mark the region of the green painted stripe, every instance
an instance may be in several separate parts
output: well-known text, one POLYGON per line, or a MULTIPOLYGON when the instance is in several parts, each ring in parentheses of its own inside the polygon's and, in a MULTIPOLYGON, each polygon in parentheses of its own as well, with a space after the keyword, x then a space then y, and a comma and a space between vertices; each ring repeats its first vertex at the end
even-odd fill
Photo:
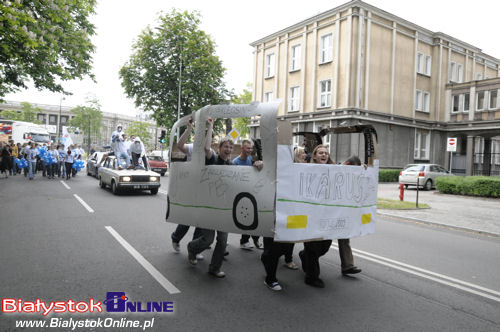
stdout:
MULTIPOLYGON (((170 202, 171 205, 174 205, 182 207, 198 208, 202 208, 227 211, 232 211, 232 208, 221 208, 209 206, 202 206, 185 204, 170 202)), ((260 210, 257 212, 262 213, 272 213, 275 211, 273 210, 260 210)))
POLYGON ((303 201, 291 200, 279 198, 278 197, 277 201, 282 202, 288 202, 306 204, 321 206, 336 207, 356 208, 363 208, 372 207, 376 206, 376 204, 360 206, 341 205, 335 204, 331 204, 319 203, 303 201))

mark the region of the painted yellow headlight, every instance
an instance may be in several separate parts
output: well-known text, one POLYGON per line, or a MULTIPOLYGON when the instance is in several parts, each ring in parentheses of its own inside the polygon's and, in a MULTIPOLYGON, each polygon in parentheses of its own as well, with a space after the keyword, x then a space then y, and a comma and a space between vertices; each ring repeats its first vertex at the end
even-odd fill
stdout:
POLYGON ((159 181, 159 178, 154 176, 151 176, 150 178, 150 182, 155 182, 159 181))
POLYGON ((131 177, 127 176, 123 176, 125 177, 121 177, 121 181, 124 182, 129 182, 131 181, 131 177))

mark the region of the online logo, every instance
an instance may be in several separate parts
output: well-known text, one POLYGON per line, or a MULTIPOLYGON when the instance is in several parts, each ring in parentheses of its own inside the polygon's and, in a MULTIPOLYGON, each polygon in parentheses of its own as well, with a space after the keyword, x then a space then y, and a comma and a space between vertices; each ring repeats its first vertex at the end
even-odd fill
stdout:
POLYGON ((173 301, 152 302, 130 301, 124 292, 107 292, 106 300, 102 303, 106 306, 106 312, 173 312, 173 301))

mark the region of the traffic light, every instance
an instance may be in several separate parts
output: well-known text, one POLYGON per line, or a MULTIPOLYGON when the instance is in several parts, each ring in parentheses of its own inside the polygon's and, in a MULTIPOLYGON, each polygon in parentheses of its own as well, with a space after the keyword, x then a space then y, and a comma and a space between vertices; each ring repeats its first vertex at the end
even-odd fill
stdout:
POLYGON ((166 143, 166 130, 162 130, 161 133, 161 135, 159 139, 159 142, 162 144, 166 143))

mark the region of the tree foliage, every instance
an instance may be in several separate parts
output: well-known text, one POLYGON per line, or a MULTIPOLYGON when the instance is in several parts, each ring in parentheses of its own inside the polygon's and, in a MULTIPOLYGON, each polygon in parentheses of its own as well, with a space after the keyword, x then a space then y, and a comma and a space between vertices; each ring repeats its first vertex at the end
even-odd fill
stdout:
POLYGON ((223 79, 225 70, 220 59, 215 54, 215 44, 205 32, 199 29, 200 17, 197 12, 190 13, 173 10, 169 14, 159 15, 159 27, 152 29, 148 27, 141 33, 133 47, 133 53, 128 62, 120 69, 120 77, 127 96, 134 99, 136 106, 141 107, 146 111, 152 111, 152 115, 159 125, 170 129, 177 118, 177 112, 179 85, 179 71, 181 71, 181 98, 180 116, 188 115, 206 105, 223 103, 227 92, 223 79))
MULTIPOLYGON (((233 123, 233 127, 239 132, 241 137, 247 137, 250 133, 249 125, 251 120, 250 117, 243 117, 234 119, 233 123)), ((235 104, 248 104, 252 102, 252 87, 251 83, 247 83, 247 89, 244 89, 242 93, 238 96, 234 96, 231 101, 235 104)))
POLYGON ((95 26, 88 21, 89 16, 95 12, 96 0, 48 0, 40 1, 18 0, 0 1, 0 98, 6 94, 26 87, 25 82, 31 79, 37 89, 47 89, 51 91, 67 93, 59 82, 74 79, 80 79, 87 75, 93 78, 91 71, 92 66, 91 55, 95 50, 95 46, 91 42, 90 37, 95 34, 95 26))
POLYGON ((37 119, 37 114, 42 112, 42 109, 38 107, 35 107, 28 102, 21 102, 20 106, 21 112, 16 111, 12 110, 1 110, 1 116, 6 119, 11 120, 29 122, 39 124, 42 122, 37 119))
POLYGON ((99 103, 95 100, 87 101, 88 106, 78 106, 70 111, 76 116, 70 120, 69 123, 71 130, 77 129, 87 136, 92 136, 100 138, 101 134, 102 122, 102 114, 99 103))

